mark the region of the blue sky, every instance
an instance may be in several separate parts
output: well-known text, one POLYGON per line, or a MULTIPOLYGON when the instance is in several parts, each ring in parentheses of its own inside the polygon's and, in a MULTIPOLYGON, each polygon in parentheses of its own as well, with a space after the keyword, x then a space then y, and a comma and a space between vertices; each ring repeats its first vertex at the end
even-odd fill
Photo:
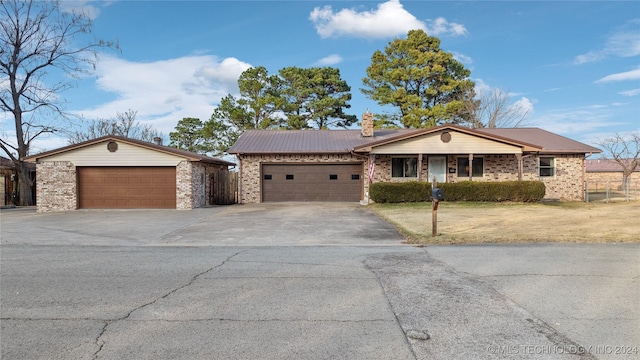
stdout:
MULTIPOLYGON (((469 69, 479 92, 498 87, 510 92, 513 101, 530 110, 528 125, 545 129, 590 144, 615 134, 640 131, 640 2, 628 1, 476 1, 320 1, 110 1, 106 2, 62 1, 63 9, 83 9, 93 16, 95 36, 105 39, 119 39, 121 52, 107 51, 102 54, 95 74, 80 81, 77 87, 61 94, 68 102, 67 109, 88 119, 112 117, 129 109, 138 111, 138 120, 153 125, 167 136, 182 117, 196 117, 207 121, 221 97, 237 93, 237 76, 250 66, 265 66, 271 75, 286 67, 332 66, 338 68, 352 90, 351 113, 359 117, 368 108, 375 112, 385 110, 359 92, 373 51, 382 49, 395 37, 405 37, 408 30, 420 28, 441 39, 441 48, 450 52, 469 69)), ((64 137, 51 136, 36 143, 36 152, 67 144, 64 137)), ((14 133, 7 118, 1 122, 3 133, 14 133)))

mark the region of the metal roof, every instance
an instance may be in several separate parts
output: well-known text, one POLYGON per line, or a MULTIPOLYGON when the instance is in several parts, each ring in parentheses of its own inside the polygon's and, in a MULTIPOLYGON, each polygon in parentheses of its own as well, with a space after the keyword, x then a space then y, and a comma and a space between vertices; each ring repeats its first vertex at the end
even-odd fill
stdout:
POLYGON ((361 130, 249 130, 244 132, 229 150, 229 154, 267 154, 300 153, 348 153, 354 148, 375 141, 396 136, 403 133, 407 134, 417 130, 395 129, 385 129, 383 130, 376 130, 373 137, 361 137, 361 130))
MULTIPOLYGON (((586 172, 623 172, 623 167, 616 161, 612 159, 586 159, 586 172)), ((631 164, 632 159, 621 159, 629 165, 631 164)), ((640 165, 635 170, 635 172, 640 172, 640 165)))
POLYGON ((548 131, 538 128, 482 128, 474 130, 478 132, 495 135, 519 141, 537 145, 542 148, 541 153, 601 153, 600 149, 588 145, 548 131))
POLYGON ((362 148, 372 145, 378 145, 398 141, 428 133, 432 130, 448 129, 462 131, 498 141, 507 141, 531 148, 540 153, 601 153, 599 149, 538 128, 515 128, 475 129, 463 128, 451 125, 445 125, 431 129, 387 129, 375 130, 373 137, 362 137, 360 129, 348 130, 249 130, 244 132, 237 141, 229 150, 229 154, 249 154, 340 153, 348 153, 354 149, 362 148))

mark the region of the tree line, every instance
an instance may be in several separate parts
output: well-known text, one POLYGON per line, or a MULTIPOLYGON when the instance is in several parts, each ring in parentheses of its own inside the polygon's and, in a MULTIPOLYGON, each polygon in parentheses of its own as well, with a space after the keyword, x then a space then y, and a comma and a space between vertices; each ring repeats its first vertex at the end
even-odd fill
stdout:
MULTIPOLYGON (((72 132, 73 117, 64 110, 65 101, 59 94, 75 85, 75 79, 95 66, 99 49, 118 49, 118 42, 92 38, 92 19, 82 12, 62 12, 57 1, 3 0, 0 4, 0 110, 10 115, 15 124, 15 135, 13 140, 4 133, 0 139, 0 148, 13 162, 17 170, 20 196, 19 205, 32 205, 32 181, 23 158, 29 155, 33 141, 45 134, 57 132, 66 134, 71 144, 110 134, 151 141, 163 135, 149 125, 141 124, 135 119, 137 112, 130 110, 117 114, 114 118, 93 120, 80 129, 72 132), (55 72, 64 76, 51 77, 55 72)), ((375 51, 360 90, 365 96, 391 111, 375 115, 375 128, 423 128, 449 123, 472 127, 494 127, 519 126, 528 115, 509 102, 509 93, 499 89, 488 95, 478 96, 470 71, 450 53, 440 49, 440 40, 420 30, 410 30, 406 37, 393 39, 384 49, 375 51)), ((209 119, 183 118, 169 135, 171 146, 197 152, 218 155, 225 153, 243 132, 250 129, 313 129, 346 128, 357 122, 357 116, 348 113, 351 89, 335 67, 285 67, 273 76, 262 66, 245 70, 238 79, 239 94, 224 96, 209 119)))

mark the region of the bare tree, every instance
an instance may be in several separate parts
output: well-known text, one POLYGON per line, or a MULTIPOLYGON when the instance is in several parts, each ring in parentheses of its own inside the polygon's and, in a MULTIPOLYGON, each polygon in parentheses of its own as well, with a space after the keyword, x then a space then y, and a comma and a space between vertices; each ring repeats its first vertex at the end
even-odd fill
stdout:
POLYGON ((0 111, 11 113, 15 122, 15 143, 4 136, 0 140, 0 147, 11 159, 18 169, 19 205, 32 205, 32 181, 29 177, 29 171, 22 159, 28 155, 33 141, 39 136, 59 130, 62 125, 60 119, 66 118, 63 110, 64 100, 60 97, 60 93, 73 86, 78 75, 95 66, 98 48, 117 47, 116 43, 93 39, 82 45, 78 45, 91 34, 92 26, 91 20, 86 14, 75 12, 67 13, 60 10, 58 2, 54 1, 18 0, 0 0, 0 111))
POLYGON ((597 145, 601 147, 604 152, 604 156, 613 160, 620 165, 623 170, 623 184, 627 184, 628 179, 637 168, 640 168, 640 131, 624 136, 617 133, 613 137, 598 141, 597 145))
POLYGON ((492 90, 482 92, 478 97, 479 103, 476 109, 471 109, 474 114, 474 121, 472 125, 476 127, 496 128, 517 127, 523 126, 528 117, 530 110, 518 102, 512 102, 510 93, 500 88, 493 88, 492 90))
POLYGON ((130 109, 123 113, 117 113, 115 118, 107 119, 102 119, 92 120, 86 128, 68 134, 68 143, 74 144, 104 136, 113 135, 136 139, 149 142, 153 142, 156 137, 162 138, 164 136, 149 124, 142 124, 136 120, 137 112, 130 109))

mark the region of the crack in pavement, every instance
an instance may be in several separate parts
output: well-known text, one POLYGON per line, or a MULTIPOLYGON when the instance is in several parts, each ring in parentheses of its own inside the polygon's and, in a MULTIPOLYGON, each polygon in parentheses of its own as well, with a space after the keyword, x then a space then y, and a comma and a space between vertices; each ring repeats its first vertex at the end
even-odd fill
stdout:
POLYGON ((149 320, 145 319, 141 320, 129 320, 134 323, 152 323, 156 322, 163 323, 182 323, 199 322, 218 321, 225 322, 248 323, 280 322, 290 322, 325 323, 380 323, 393 322, 393 320, 385 319, 374 319, 352 320, 338 320, 316 319, 243 319, 220 318, 208 318, 204 319, 175 320, 161 319, 155 319, 149 320))
POLYGON ((119 318, 107 320, 95 340, 95 344, 99 347, 94 354, 93 359, 97 359, 105 344, 101 339, 111 324, 128 319, 133 313, 146 307, 155 304, 160 300, 168 297, 176 292, 193 284, 199 277, 223 266, 234 257, 250 249, 244 249, 231 255, 219 264, 195 275, 185 284, 174 289, 148 303, 139 306, 131 310, 124 316, 119 318))
MULTIPOLYGON (((498 291, 486 281, 472 274, 465 274, 446 264, 435 259, 426 252, 422 254, 390 254, 374 255, 367 258, 365 262, 366 267, 374 272, 380 281, 386 296, 401 328, 408 337, 410 330, 420 330, 428 334, 423 338, 412 338, 408 341, 416 358, 449 359, 453 353, 458 358, 477 358, 479 347, 491 355, 490 351, 494 346, 516 347, 525 344, 555 347, 578 347, 578 343, 538 318, 535 314, 522 307, 507 296, 498 291)), ((590 353, 574 354, 581 359, 596 359, 590 353)), ((552 354, 547 358, 566 358, 565 354, 552 354)), ((535 358, 537 354, 519 354, 526 358, 535 358)))
POLYGON ((609 278, 628 279, 633 280, 638 279, 638 277, 622 276, 610 275, 572 274, 538 274, 534 273, 512 274, 506 274, 484 275, 478 275, 474 273, 470 272, 459 272, 471 276, 476 276, 481 278, 500 277, 513 277, 526 276, 555 277, 590 277, 609 278))

